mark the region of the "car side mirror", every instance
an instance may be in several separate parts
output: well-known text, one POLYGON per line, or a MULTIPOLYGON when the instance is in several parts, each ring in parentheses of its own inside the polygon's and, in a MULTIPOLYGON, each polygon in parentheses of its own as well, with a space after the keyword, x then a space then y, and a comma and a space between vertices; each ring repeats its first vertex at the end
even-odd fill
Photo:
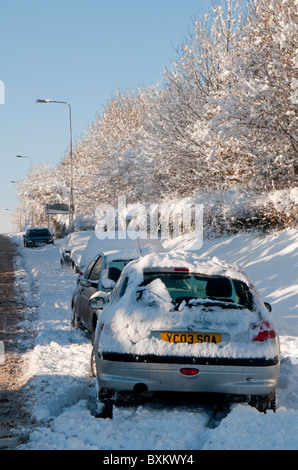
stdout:
POLYGON ((99 291, 94 294, 91 297, 89 301, 89 305, 91 308, 98 309, 103 309, 104 306, 107 302, 109 298, 110 293, 108 292, 99 291))
POLYGON ((272 312, 272 308, 270 304, 268 302, 264 302, 265 307, 266 307, 269 312, 272 312))
POLYGON ((83 279, 80 280, 80 283, 82 287, 97 287, 98 281, 94 281, 88 280, 83 278, 83 279))

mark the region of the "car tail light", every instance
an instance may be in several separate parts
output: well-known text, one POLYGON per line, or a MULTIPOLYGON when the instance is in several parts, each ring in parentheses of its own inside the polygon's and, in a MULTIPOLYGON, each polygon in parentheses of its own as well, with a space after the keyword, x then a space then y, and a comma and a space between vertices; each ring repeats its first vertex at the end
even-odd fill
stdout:
POLYGON ((252 331, 253 329, 253 335, 252 340, 255 341, 265 341, 276 337, 276 332, 273 328, 269 321, 264 320, 254 325, 252 331))
POLYGON ((199 372, 199 370, 195 368, 182 368, 181 370, 180 368, 180 373, 187 376, 193 376, 198 374, 199 372))
POLYGON ((174 268, 174 272, 189 272, 189 269, 188 268, 178 267, 179 268, 174 268))

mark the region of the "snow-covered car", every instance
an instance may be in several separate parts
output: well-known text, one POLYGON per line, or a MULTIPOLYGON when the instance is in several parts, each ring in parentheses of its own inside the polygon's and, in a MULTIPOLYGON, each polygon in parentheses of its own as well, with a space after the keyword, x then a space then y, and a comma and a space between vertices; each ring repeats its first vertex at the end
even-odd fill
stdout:
POLYGON ((90 238, 94 235, 94 231, 85 231, 81 232, 75 232, 71 233, 64 238, 60 246, 60 261, 61 267, 67 266, 71 268, 76 272, 78 272, 82 254, 86 247, 90 238))
POLYGON ((102 314, 96 330, 93 353, 96 372, 98 417, 112 417, 113 404, 120 392, 205 392, 240 396, 253 404, 261 411, 276 408, 276 391, 279 378, 280 358, 278 333, 274 325, 269 304, 265 305, 248 275, 237 265, 227 263, 215 258, 205 261, 193 253, 165 253, 148 255, 129 264, 123 271, 102 314))
POLYGON ((25 247, 29 247, 40 246, 47 244, 54 244, 54 238, 48 228, 36 227, 32 228, 30 228, 26 230, 25 234, 23 236, 23 242, 25 247))
POLYGON ((129 249, 127 250, 114 250, 100 253, 92 260, 83 273, 79 273, 77 285, 73 295, 71 303, 72 315, 71 323, 73 327, 85 326, 92 334, 93 338, 98 318, 101 313, 102 309, 119 277, 123 269, 130 261, 140 257, 141 254, 139 249, 129 249), (101 306, 98 302, 95 308, 89 305, 89 299, 96 293, 102 300, 101 306))
POLYGON ((164 249, 160 241, 161 240, 151 238, 150 235, 144 232, 135 232, 133 238, 127 231, 108 231, 105 238, 98 238, 97 233, 93 232, 92 236, 89 239, 82 253, 79 265, 79 272, 84 270, 99 252, 114 250, 137 250, 142 252, 142 254, 146 254, 158 251, 163 251, 164 249))

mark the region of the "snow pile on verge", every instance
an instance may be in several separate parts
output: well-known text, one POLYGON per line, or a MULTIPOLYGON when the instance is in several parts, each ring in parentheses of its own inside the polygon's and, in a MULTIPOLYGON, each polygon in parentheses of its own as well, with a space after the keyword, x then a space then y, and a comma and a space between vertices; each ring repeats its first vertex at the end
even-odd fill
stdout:
POLYGON ((253 450, 284 449, 297 450, 298 422, 298 413, 291 410, 282 409, 276 414, 269 412, 266 414, 255 413, 253 408, 240 404, 234 406, 229 414, 216 429, 208 430, 206 434, 206 440, 203 446, 203 450, 236 450, 240 449, 253 450))
POLYGON ((267 236, 241 234, 233 237, 205 241, 200 253, 204 256, 217 256, 228 261, 239 262, 252 278, 264 300, 271 302, 273 309, 272 314, 280 333, 282 358, 277 413, 260 414, 248 405, 235 404, 228 415, 217 420, 215 428, 209 426, 213 418, 213 408, 206 406, 194 406, 185 400, 180 406, 145 404, 138 406, 116 407, 113 420, 96 419, 92 413, 95 391, 95 381, 90 374, 89 359, 91 351, 90 339, 82 332, 70 328, 70 301, 76 282, 76 275, 72 272, 59 269, 59 246, 31 249, 21 247, 21 237, 16 237, 20 244, 21 257, 16 266, 22 266, 17 273, 17 283, 26 293, 30 310, 34 304, 37 308, 34 316, 24 321, 24 327, 35 329, 36 337, 32 339, 32 351, 27 354, 30 364, 27 386, 28 408, 37 420, 37 424, 33 431, 29 429, 30 439, 21 449, 91 449, 96 450, 139 449, 162 450, 231 449, 298 449, 298 303, 297 266, 298 248, 297 231, 289 230, 267 236), (31 287, 31 297, 28 292, 28 281, 31 287))

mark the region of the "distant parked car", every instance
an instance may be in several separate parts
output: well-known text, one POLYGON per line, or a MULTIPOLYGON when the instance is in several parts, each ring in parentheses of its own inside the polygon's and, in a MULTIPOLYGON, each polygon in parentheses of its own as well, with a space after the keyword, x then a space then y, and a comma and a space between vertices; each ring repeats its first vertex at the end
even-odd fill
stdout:
MULTIPOLYGON (((148 255, 132 262, 124 269, 101 315, 95 335, 91 364, 95 362, 97 382, 97 412, 100 417, 112 417, 113 402, 120 393, 184 392, 204 392, 241 396, 262 412, 276 409, 276 393, 279 377, 280 358, 278 334, 270 314, 270 304, 264 304, 250 278, 236 265, 231 265, 214 258, 205 261, 195 254, 169 253, 148 255)), ((89 302, 96 308, 96 294, 89 302)))
POLYGON ((82 326, 88 329, 94 335, 95 330, 98 318, 105 304, 123 269, 130 261, 140 257, 141 251, 134 249, 128 250, 116 250, 99 253, 91 262, 87 267, 84 272, 79 274, 76 288, 72 298, 71 306, 72 312, 72 318, 71 322, 73 327, 78 327, 82 326), (94 308, 89 305, 90 297, 96 293, 103 299, 101 305, 94 308))
POLYGON ((62 241, 60 248, 60 261, 61 267, 67 266, 77 272, 79 271, 79 266, 82 254, 86 247, 90 238, 95 235, 93 231, 85 231, 81 232, 74 232, 66 236, 62 241))
POLYGON ((24 244, 25 247, 29 247, 40 246, 46 244, 54 244, 54 238, 49 229, 45 228, 41 228, 35 227, 37 228, 29 228, 23 236, 23 240, 24 244))
POLYGON ((131 238, 126 231, 109 231, 104 239, 98 238, 96 232, 90 237, 84 250, 83 250, 79 264, 79 270, 85 270, 86 268, 98 253, 114 250, 129 250, 133 249, 139 252, 143 255, 148 253, 164 251, 162 243, 157 239, 151 239, 150 235, 145 232, 138 232, 138 238, 131 238))
POLYGON ((109 236, 103 239, 98 238, 95 231, 85 231, 83 232, 75 232, 68 235, 62 242, 60 246, 60 261, 61 267, 68 266, 76 272, 83 272, 97 254, 104 251, 108 251, 116 249, 120 250, 127 249, 141 249, 143 253, 164 250, 160 240, 150 239, 150 235, 140 231, 140 236, 136 239, 130 239, 125 232, 109 232, 109 236))

